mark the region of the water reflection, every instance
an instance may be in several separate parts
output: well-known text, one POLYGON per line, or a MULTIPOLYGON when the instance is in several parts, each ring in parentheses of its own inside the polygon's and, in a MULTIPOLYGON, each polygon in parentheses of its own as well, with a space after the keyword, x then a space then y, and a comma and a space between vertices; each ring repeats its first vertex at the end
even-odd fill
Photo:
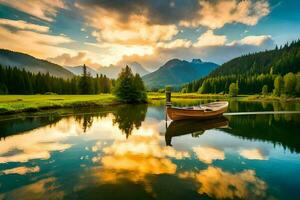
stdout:
POLYGON ((245 170, 241 172, 236 173, 232 173, 224 171, 221 168, 209 166, 207 169, 196 172, 184 172, 179 174, 179 177, 186 179, 187 178, 193 179, 197 182, 198 186, 198 193, 203 194, 219 199, 237 199, 235 198, 244 199, 256 199, 264 197, 266 191, 267 186, 265 182, 258 178, 257 178, 254 170, 245 170))
POLYGON ((216 119, 201 121, 194 120, 190 120, 172 121, 170 124, 167 128, 165 135, 165 139, 166 143, 168 146, 172 146, 171 141, 173 137, 180 136, 188 134, 190 134, 194 137, 197 137, 204 133, 206 129, 207 130, 217 128, 224 128, 228 126, 228 122, 227 118, 223 117, 216 118, 216 119))
POLYGON ((83 114, 77 113, 68 116, 54 115, 43 119, 35 118, 0 122, 0 126, 5 128, 0 130, 4 137, 0 142, 0 199, 48 199, 94 199, 100 196, 109 199, 133 198, 142 199, 181 199, 185 198, 192 199, 204 198, 213 199, 252 199, 287 198, 299 195, 297 188, 300 184, 300 178, 297 172, 300 164, 298 127, 300 122, 299 115, 269 115, 233 116, 205 121, 183 121, 173 122, 166 128, 165 124, 163 107, 147 107, 146 104, 136 106, 122 106, 114 108, 108 108, 94 112, 87 111, 83 114))
POLYGON ((128 138, 131 134, 134 128, 138 129, 139 127, 140 129, 141 124, 145 119, 146 114, 147 110, 147 106, 146 104, 142 104, 142 105, 119 106, 113 113, 115 118, 114 118, 113 122, 114 124, 118 124, 119 129, 123 131, 122 132, 126 134, 126 138, 128 138))

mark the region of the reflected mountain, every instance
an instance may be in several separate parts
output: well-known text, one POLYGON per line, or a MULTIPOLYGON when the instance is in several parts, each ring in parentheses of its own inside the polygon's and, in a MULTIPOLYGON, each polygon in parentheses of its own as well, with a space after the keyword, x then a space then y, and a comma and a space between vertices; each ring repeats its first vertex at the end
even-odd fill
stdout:
POLYGON ((172 146, 171 142, 173 137, 180 136, 188 134, 192 134, 193 138, 203 134, 206 130, 217 128, 220 128, 228 126, 228 119, 224 117, 219 117, 219 118, 201 121, 197 120, 190 120, 172 121, 170 125, 168 126, 166 131, 165 136, 166 145, 171 146, 172 146))

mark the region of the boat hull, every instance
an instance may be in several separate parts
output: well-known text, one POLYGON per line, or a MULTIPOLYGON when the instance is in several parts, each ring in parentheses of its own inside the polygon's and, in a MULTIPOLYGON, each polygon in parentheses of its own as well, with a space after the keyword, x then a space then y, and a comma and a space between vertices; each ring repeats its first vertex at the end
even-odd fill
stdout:
POLYGON ((201 110, 187 109, 181 108, 167 107, 167 113, 169 118, 174 121, 180 120, 191 119, 204 120, 208 119, 212 119, 217 118, 223 115, 223 113, 227 111, 228 105, 227 101, 222 107, 216 110, 209 110, 211 111, 201 110))

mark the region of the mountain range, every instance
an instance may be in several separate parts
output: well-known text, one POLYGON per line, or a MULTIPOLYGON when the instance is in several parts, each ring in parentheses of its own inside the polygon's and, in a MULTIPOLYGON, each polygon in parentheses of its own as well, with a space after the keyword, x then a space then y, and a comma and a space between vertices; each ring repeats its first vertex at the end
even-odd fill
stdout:
MULTIPOLYGON (((167 85, 179 86, 183 84, 207 75, 216 68, 218 67, 218 65, 210 62, 203 62, 199 59, 194 59, 190 62, 184 60, 172 59, 167 62, 155 71, 151 73, 140 64, 137 62, 132 62, 127 64, 131 69, 133 73, 138 73, 143 79, 146 86, 150 89, 166 87, 164 86, 167 85)), ((53 76, 64 78, 71 78, 75 75, 81 75, 83 72, 83 66, 67 66, 63 67, 45 60, 39 59, 24 53, 16 52, 4 49, 0 49, 0 65, 14 67, 34 73, 40 73, 44 74, 48 73, 53 76)), ((103 74, 110 78, 116 79, 123 68, 120 66, 112 65, 108 67, 101 67, 97 69, 87 66, 87 70, 94 78, 98 74, 103 74)))
POLYGON ((157 70, 153 72, 142 77, 146 85, 150 89, 161 88, 167 85, 178 86, 196 79, 198 79, 207 75, 212 71, 218 67, 218 65, 214 63, 210 62, 203 62, 199 59, 194 59, 190 62, 186 61, 187 60, 171 59, 157 70))
MULTIPOLYGON (((71 67, 65 66, 67 67, 63 67, 66 69, 71 72, 75 75, 78 75, 79 76, 83 74, 83 66, 79 66, 71 67)), ((88 72, 92 77, 96 77, 99 72, 98 72, 92 68, 87 66, 86 65, 87 70, 87 74, 88 72)))
MULTIPOLYGON (((96 77, 98 73, 99 75, 101 74, 105 75, 110 78, 115 79, 117 78, 123 67, 112 65, 108 66, 110 67, 101 67, 96 70, 91 67, 87 66, 87 71, 92 77, 96 77)), ((137 73, 141 76, 145 75, 149 73, 142 65, 136 62, 132 62, 127 64, 131 69, 134 74, 137 73)), ((76 75, 81 75, 83 72, 83 66, 77 66, 73 67, 64 67, 71 72, 76 75)))
MULTIPOLYGON (((62 66, 53 63, 46 60, 39 59, 27 54, 8 50, 6 49, 0 49, 0 64, 3 66, 15 67, 20 69, 24 69, 27 71, 34 73, 40 73, 44 74, 48 73, 53 76, 63 78, 70 78, 76 75, 81 75, 83 72, 83 66, 62 66)), ((102 74, 107 76, 107 77, 116 79, 121 71, 122 67, 113 65, 107 67, 100 67, 97 71, 91 67, 87 66, 87 70, 94 78, 98 74, 102 74)), ((142 65, 136 62, 132 62, 128 64, 134 73, 138 73, 142 76, 149 73, 142 65)))
POLYGON ((62 78, 70 78, 74 76, 74 74, 59 65, 46 61, 47 60, 38 59, 34 57, 27 54, 12 51, 4 49, 0 49, 0 64, 4 66, 6 66, 15 67, 20 69, 24 69, 33 73, 39 73, 39 72, 43 74, 49 73, 50 75, 62 78))

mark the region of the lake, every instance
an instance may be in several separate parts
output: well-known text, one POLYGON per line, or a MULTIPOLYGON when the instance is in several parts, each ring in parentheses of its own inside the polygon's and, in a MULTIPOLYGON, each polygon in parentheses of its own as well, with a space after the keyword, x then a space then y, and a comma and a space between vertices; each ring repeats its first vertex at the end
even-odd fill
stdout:
MULTIPOLYGON (((165 111, 163 106, 145 105, 134 105, 92 109, 68 110, 57 110, 34 114, 20 114, 16 116, 0 116, 0 199, 26 200, 41 199, 200 199, 300 199, 300 114, 290 114, 228 115, 221 118, 201 122, 197 121, 185 121, 173 122, 165 120, 165 111)), ((300 110, 300 103, 254 103, 230 102, 229 112, 300 110)))

